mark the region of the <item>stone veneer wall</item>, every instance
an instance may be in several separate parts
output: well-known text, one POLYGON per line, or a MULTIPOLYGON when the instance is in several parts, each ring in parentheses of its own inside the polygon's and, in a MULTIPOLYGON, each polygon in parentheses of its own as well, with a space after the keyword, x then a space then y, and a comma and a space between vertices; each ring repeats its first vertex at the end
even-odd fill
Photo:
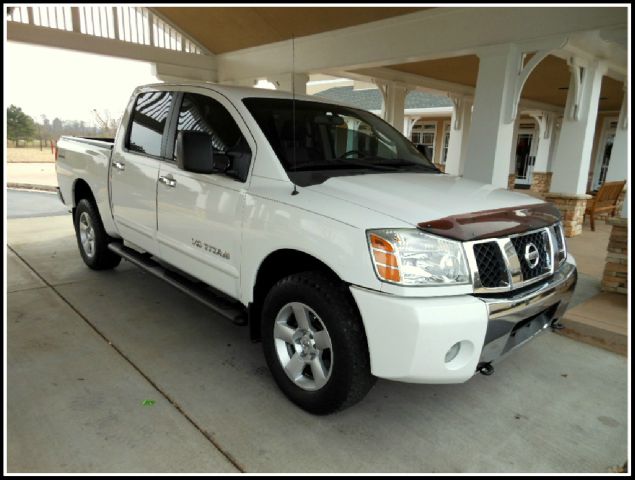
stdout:
POLYGON ((532 182, 530 190, 541 194, 545 194, 549 192, 553 173, 551 172, 532 172, 532 182))
POLYGON ((606 263, 602 280, 601 287, 602 291, 622 293, 627 294, 628 259, 627 228, 627 219, 622 217, 616 217, 606 220, 612 227, 607 252, 606 263))
POLYGON ((554 203, 561 213, 565 236, 570 237, 576 236, 582 233, 582 227, 584 219, 584 213, 588 199, 593 198, 589 195, 584 194, 574 195, 554 193, 549 193, 544 196, 547 201, 554 203))
POLYGON ((516 174, 509 174, 508 179, 508 189, 512 190, 513 189, 514 189, 516 178, 516 174))

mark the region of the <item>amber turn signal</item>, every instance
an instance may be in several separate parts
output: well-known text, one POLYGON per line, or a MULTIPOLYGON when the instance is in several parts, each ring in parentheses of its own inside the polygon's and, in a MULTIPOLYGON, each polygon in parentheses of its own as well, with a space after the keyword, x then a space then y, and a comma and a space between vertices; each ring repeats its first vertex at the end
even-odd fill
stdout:
POLYGON ((370 234, 369 239, 374 262, 378 274, 382 279, 394 282, 399 282, 401 278, 400 274, 399 265, 397 258, 394 254, 395 250, 391 243, 375 234, 370 234))

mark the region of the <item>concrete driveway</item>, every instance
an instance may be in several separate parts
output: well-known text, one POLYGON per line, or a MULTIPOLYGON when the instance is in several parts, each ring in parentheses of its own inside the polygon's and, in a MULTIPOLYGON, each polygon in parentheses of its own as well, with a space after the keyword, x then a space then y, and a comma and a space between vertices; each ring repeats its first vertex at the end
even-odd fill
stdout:
POLYGON ((627 361, 624 357, 548 332, 501 363, 492 377, 477 376, 463 385, 409 385, 380 380, 363 402, 341 413, 319 418, 295 408, 277 389, 267 369, 259 344, 249 342, 247 330, 228 323, 175 289, 123 262, 114 272, 93 272, 84 266, 77 250, 70 215, 14 219, 8 221, 8 363, 7 368, 8 472, 185 472, 605 472, 627 460, 627 361))

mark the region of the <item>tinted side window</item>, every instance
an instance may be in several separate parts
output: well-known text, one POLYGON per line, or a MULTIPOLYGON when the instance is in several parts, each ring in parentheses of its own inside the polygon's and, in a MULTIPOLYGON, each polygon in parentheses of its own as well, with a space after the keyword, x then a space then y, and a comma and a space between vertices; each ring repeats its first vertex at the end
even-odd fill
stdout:
POLYGON ((126 146, 129 150, 155 156, 160 156, 161 152, 162 138, 173 97, 172 92, 150 92, 143 93, 138 96, 133 110, 129 135, 126 146))
MULTIPOLYGON (((208 133, 212 139, 214 153, 224 154, 230 157, 231 167, 227 173, 232 176, 244 181, 248 172, 251 155, 249 147, 240 129, 226 108, 217 101, 207 96, 193 93, 185 93, 180 108, 177 127, 177 133, 183 131, 196 131, 208 133)), ((174 156, 176 159, 176 149, 174 149, 174 156)))

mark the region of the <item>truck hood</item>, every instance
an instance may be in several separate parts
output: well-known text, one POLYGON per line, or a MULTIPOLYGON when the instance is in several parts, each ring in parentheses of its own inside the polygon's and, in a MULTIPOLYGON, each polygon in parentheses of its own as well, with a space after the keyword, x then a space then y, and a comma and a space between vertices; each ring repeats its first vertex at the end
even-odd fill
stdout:
POLYGON ((414 226, 422 223, 456 215, 545 203, 534 197, 451 175, 422 173, 383 173, 331 178, 323 183, 307 187, 309 190, 383 214, 414 226))

